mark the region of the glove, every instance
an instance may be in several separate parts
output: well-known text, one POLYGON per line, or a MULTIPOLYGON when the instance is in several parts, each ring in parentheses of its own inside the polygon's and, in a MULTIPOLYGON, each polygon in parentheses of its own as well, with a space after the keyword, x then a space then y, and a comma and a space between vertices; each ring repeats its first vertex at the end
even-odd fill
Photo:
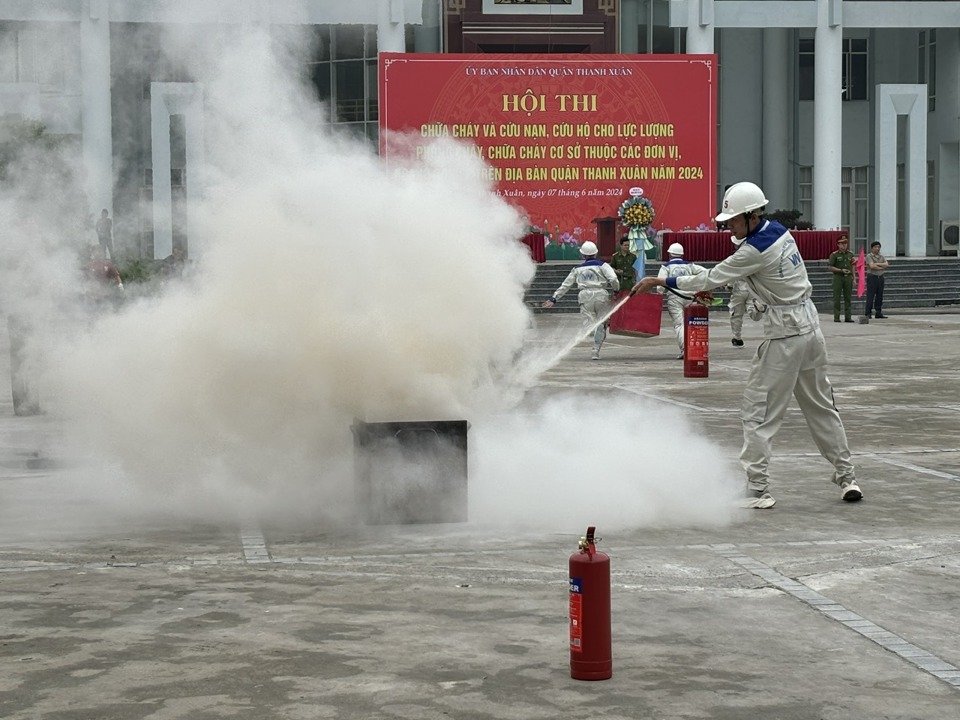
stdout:
POLYGON ((124 291, 124 286, 122 282, 118 283, 118 289, 122 291, 123 289, 124 291))

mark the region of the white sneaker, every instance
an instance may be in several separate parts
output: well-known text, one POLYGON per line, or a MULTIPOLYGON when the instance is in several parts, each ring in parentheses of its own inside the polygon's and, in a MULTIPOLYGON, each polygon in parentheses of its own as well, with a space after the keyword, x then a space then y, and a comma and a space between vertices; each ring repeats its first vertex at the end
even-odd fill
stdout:
POLYGON ((842 500, 849 502, 855 502, 861 500, 863 495, 855 480, 841 483, 842 500))
POLYGON ((746 500, 744 507, 750 509, 767 509, 771 508, 775 505, 776 501, 769 492, 765 492, 758 496, 749 496, 746 500))
POLYGON ((594 360, 599 360, 600 358, 600 354, 599 350, 595 349, 592 354, 591 359, 594 360))

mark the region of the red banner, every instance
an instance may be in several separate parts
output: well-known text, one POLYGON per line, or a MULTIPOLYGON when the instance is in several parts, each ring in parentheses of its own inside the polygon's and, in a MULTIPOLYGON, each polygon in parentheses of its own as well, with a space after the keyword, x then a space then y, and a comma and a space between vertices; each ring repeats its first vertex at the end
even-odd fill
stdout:
POLYGON ((381 53, 379 83, 381 155, 389 162, 392 154, 411 152, 409 140, 393 143, 391 130, 415 135, 414 153, 423 156, 438 136, 462 140, 486 160, 496 192, 524 210, 531 224, 543 227, 556 238, 595 239, 594 217, 616 216, 621 203, 639 190, 653 203, 655 229, 680 229, 712 223, 716 200, 716 55, 461 55, 381 53))

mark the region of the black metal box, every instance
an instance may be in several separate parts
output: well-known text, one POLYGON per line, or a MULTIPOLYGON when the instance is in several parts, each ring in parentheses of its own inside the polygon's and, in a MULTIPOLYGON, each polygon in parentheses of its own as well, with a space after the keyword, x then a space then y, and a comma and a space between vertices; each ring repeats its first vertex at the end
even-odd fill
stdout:
POLYGON ((360 515, 370 524, 446 523, 467 521, 467 420, 449 421, 380 422, 370 423, 355 421, 353 425, 356 501, 360 515))

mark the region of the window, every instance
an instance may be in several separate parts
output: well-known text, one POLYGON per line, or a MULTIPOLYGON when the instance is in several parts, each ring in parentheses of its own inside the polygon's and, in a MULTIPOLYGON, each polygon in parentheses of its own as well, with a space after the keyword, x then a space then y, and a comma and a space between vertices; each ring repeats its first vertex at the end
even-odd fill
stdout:
POLYGON ((333 30, 333 47, 336 59, 340 60, 351 59, 362 59, 364 55, 364 26, 354 25, 334 25, 333 30))
POLYGON ((797 208, 801 213, 801 217, 810 222, 813 220, 813 185, 812 166, 801 166, 799 169, 799 180, 798 184, 799 192, 799 207, 797 208))
POLYGON ((810 101, 814 100, 814 80, 815 76, 814 67, 814 53, 815 41, 811 38, 801 38, 799 41, 799 71, 798 82, 799 100, 804 101, 810 101))
POLYGON ((0 83, 18 83, 18 34, 16 30, 12 29, 8 26, 0 26, 0 83))
POLYGON ((365 120, 365 86, 362 60, 334 63, 336 87, 336 113, 339 120, 343 122, 355 122, 365 120))
POLYGON ((928 112, 935 111, 936 99, 936 28, 928 31, 920 31, 918 38, 918 83, 926 83, 928 94, 928 112))
POLYGON ((63 28, 61 24, 53 23, 36 23, 29 25, 7 24, 0 26, 0 83, 36 83, 42 92, 61 92, 64 85, 64 72, 65 66, 63 44, 63 28))
MULTIPOLYGON (((934 233, 935 218, 937 217, 936 208, 936 186, 935 163, 932 159, 927 161, 927 199, 926 208, 927 226, 926 231, 928 248, 934 247, 937 241, 937 237, 934 233)), ((934 255, 939 254, 939 248, 936 248, 934 255)))
POLYGON ((869 166, 855 166, 841 168, 841 226, 847 229, 851 239, 851 249, 866 247, 868 238, 869 198, 869 166))
MULTIPOLYGON (((842 82, 843 100, 869 100, 868 67, 868 42, 866 38, 845 38, 842 42, 842 82)), ((815 97, 815 40, 811 38, 799 38, 799 46, 798 99, 802 101, 812 101, 815 97)))
POLYGON ((936 89, 936 29, 931 29, 929 33, 929 47, 928 70, 928 111, 935 111, 936 89))
POLYGON ((531 15, 540 14, 547 15, 551 14, 578 15, 583 15, 583 0, 482 0, 482 12, 487 15, 496 14, 518 14, 531 15))
POLYGON ((867 38, 845 38, 843 42, 842 77, 843 100, 868 100, 867 55, 867 38))
POLYGON ((898 163, 896 168, 897 178, 896 203, 896 211, 897 215, 896 224, 896 234, 895 238, 896 256, 902 256, 906 255, 905 244, 905 169, 905 163, 898 163))
POLYGON ((926 31, 920 31, 918 37, 917 75, 917 83, 926 83, 926 69, 927 47, 926 43, 927 33, 926 31))
POLYGON ((855 239, 866 243, 868 238, 870 209, 869 198, 869 166, 859 166, 853 168, 854 182, 854 210, 851 227, 855 239))
POLYGON ((378 134, 377 39, 375 26, 351 25, 324 25, 315 27, 317 49, 312 60, 308 62, 306 70, 334 126, 356 135, 365 136, 375 142, 378 134))
POLYGON ((662 0, 649 0, 648 7, 648 20, 651 30, 650 34, 651 46, 648 52, 659 54, 670 54, 680 51, 680 40, 681 32, 679 28, 671 28, 669 18, 670 13, 669 2, 662 0))

